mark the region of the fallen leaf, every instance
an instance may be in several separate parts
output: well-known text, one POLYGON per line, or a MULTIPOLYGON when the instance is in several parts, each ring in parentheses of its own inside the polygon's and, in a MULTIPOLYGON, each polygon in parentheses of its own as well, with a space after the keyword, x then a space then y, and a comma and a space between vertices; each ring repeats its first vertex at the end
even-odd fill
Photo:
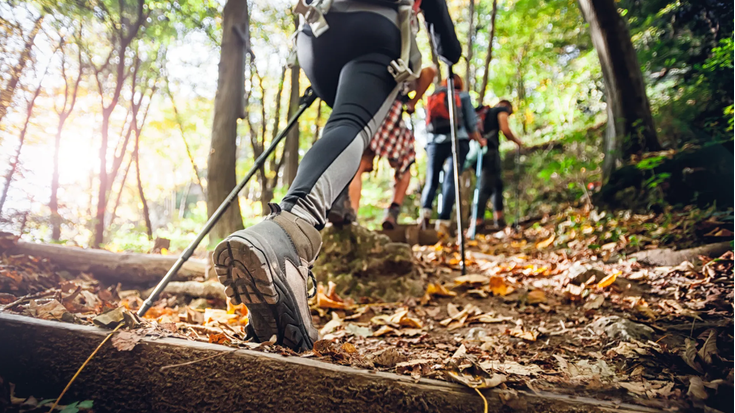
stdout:
POLYGON ((696 359, 697 355, 696 342, 687 338, 685 339, 686 347, 684 354, 683 353, 682 357, 687 364, 695 370, 700 373, 704 374, 704 371, 700 364, 696 359))
POLYGON ((349 343, 343 343, 341 347, 342 351, 346 352, 344 353, 352 354, 356 352, 357 352, 357 350, 355 346, 353 344, 349 343))
POLYGON ((226 344, 230 342, 231 340, 223 333, 211 333, 209 334, 208 335, 208 340, 210 343, 221 344, 226 344))
POLYGON ((690 376, 690 381, 688 390, 687 395, 698 400, 705 400, 709 397, 704 387, 704 384, 701 378, 697 376, 690 376))
POLYGON ((111 340, 112 344, 117 350, 122 351, 131 351, 136 345, 143 337, 142 336, 129 331, 119 331, 111 340))
POLYGON ((492 276, 490 279, 490 291, 496 296, 504 296, 512 292, 513 288, 507 285, 504 277, 500 276, 492 276))
POLYGON ((602 295, 596 295, 595 298, 586 302, 583 307, 586 310, 596 310, 600 308, 604 302, 606 298, 602 295))
POLYGON ((489 371, 493 370, 508 375, 514 375, 529 376, 539 374, 543 372, 542 368, 535 364, 523 365, 513 361, 508 361, 501 363, 493 361, 486 361, 479 364, 483 370, 489 371))
POLYGON ((507 380, 506 376, 501 374, 495 374, 491 377, 485 377, 462 372, 450 371, 445 373, 452 379, 471 388, 481 389, 488 388, 493 388, 498 386, 507 380))
POLYGON ((713 365, 713 356, 717 355, 716 334, 715 329, 710 329, 708 337, 703 345, 697 354, 699 355, 700 359, 704 361, 708 365, 713 365))
POLYGON ((507 331, 508 334, 514 337, 521 338, 528 341, 536 341, 539 333, 537 331, 527 330, 521 326, 517 326, 512 329, 507 331))
POLYGON ((533 304, 546 303, 547 299, 544 291, 540 289, 535 289, 528 293, 527 300, 528 304, 533 304))
POLYGON ((324 336, 333 332, 340 326, 342 325, 343 321, 336 312, 332 312, 332 319, 324 325, 320 331, 320 335, 324 336))
POLYGON ((490 278, 484 275, 478 274, 469 274, 463 276, 457 277, 453 280, 458 286, 469 285, 476 285, 489 284, 490 278))
POLYGON ((395 348, 391 347, 384 350, 379 351, 371 354, 368 357, 374 364, 385 367, 391 367, 395 366, 399 363, 407 361, 408 357, 395 348))
POLYGON ((330 281, 329 284, 329 290, 325 292, 324 286, 321 284, 318 285, 317 290, 317 306, 321 308, 338 309, 345 309, 349 307, 348 303, 347 303, 338 296, 335 291, 335 284, 330 281))
POLYGON ((552 233, 552 234, 548 239, 541 241, 536 244, 536 248, 539 250, 545 249, 553 243, 555 239, 555 233, 552 233))
POLYGON ((606 288, 614 283, 617 277, 620 272, 617 272, 603 278, 597 285, 597 288, 602 289, 606 288))
POLYGON ((32 304, 31 308, 35 310, 36 314, 36 317, 43 319, 50 320, 62 320, 66 314, 69 314, 67 317, 70 317, 71 315, 68 311, 66 307, 58 301, 54 299, 39 305, 34 305, 39 300, 35 300, 30 304, 32 304))
POLYGON ((453 303, 448 303, 447 306, 447 310, 449 317, 453 317, 457 315, 460 311, 457 305, 453 303))
POLYGON ((93 323, 99 326, 110 328, 116 327, 117 325, 125 320, 124 312, 127 311, 124 307, 119 307, 101 314, 97 316, 93 319, 93 323))
POLYGON ((373 332, 371 328, 359 326, 352 323, 347 323, 344 328, 347 333, 357 336, 362 337, 369 337, 373 336, 373 332))
POLYGON ((471 321, 475 321, 481 323, 499 323, 513 320, 513 317, 497 316, 493 316, 490 314, 482 314, 472 318, 471 321))
POLYGON ((564 291, 565 296, 572 301, 582 301, 585 289, 585 286, 579 286, 572 284, 568 284, 564 291))
POLYGON ((397 330, 395 328, 385 325, 383 326, 373 333, 373 337, 378 337, 386 335, 392 333, 393 333, 397 330))
POLYGON ((206 308, 204 312, 204 326, 220 323, 227 324, 233 324, 238 322, 239 318, 238 314, 228 314, 227 310, 218 309, 206 308))

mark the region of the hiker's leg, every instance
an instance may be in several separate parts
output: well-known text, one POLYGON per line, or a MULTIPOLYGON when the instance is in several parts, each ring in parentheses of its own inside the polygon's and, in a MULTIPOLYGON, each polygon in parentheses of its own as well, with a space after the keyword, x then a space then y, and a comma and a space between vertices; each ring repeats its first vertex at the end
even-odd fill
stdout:
POLYGON ((357 212, 359 208, 362 186, 362 179, 365 172, 370 172, 372 169, 373 155, 368 151, 366 151, 361 158, 358 170, 353 179, 349 185, 349 193, 351 205, 354 211, 357 212))
POLYGON ((410 170, 407 170, 395 178, 394 193, 392 203, 396 204, 402 206, 411 178, 410 170))
MULTIPOLYGON (((453 155, 449 157, 449 173, 445 176, 442 191, 442 206, 439 217, 439 220, 446 221, 450 220, 451 216, 452 208, 455 202, 454 170, 453 155)), ((458 152, 459 164, 459 173, 461 176, 465 159, 469 151, 469 140, 460 140, 458 143, 459 154, 458 152)), ((446 145, 449 145, 449 150, 451 155, 451 142, 447 142, 446 145)))
POLYGON ((421 206, 424 211, 431 211, 433 206, 433 202, 439 187, 439 179, 444 163, 451 152, 451 146, 447 152, 446 142, 441 144, 429 144, 426 146, 427 160, 425 185, 422 192, 421 206))
POLYGON ((493 195, 496 185, 496 178, 494 168, 491 159, 493 150, 489 150, 483 155, 483 168, 481 172, 480 183, 480 191, 478 199, 478 206, 477 223, 480 224, 484 222, 484 219, 488 202, 493 195))
POLYGON ((393 78, 386 69, 393 58, 387 55, 375 53, 358 58, 346 64, 341 72, 332 113, 323 130, 322 136, 305 155, 301 162, 295 179, 281 203, 282 209, 292 212, 318 228, 322 228, 325 224, 326 214, 335 199, 354 177, 359 165, 361 157, 370 139, 381 123, 397 94, 398 88, 393 78))

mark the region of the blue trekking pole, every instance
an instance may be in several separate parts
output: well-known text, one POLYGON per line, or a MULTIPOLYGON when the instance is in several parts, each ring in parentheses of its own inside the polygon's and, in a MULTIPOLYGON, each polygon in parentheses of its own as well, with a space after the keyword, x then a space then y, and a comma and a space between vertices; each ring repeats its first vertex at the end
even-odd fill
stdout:
POLYGON ((483 157, 482 148, 480 148, 476 164, 476 183, 474 191, 473 200, 472 215, 472 219, 468 233, 470 239, 474 240, 476 237, 477 227, 477 223, 479 208, 479 201, 481 182, 482 165, 482 161, 483 157))

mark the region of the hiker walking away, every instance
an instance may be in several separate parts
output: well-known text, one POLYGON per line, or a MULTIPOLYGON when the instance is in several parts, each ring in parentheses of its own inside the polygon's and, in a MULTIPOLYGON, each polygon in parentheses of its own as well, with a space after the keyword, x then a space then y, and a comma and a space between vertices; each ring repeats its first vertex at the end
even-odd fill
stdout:
MULTIPOLYGON (((428 97, 426 106, 427 114, 427 141, 426 150, 427 154, 426 183, 422 193, 420 223, 425 229, 428 225, 432 212, 433 203, 439 184, 440 173, 443 169, 445 162, 449 161, 449 171, 453 170, 452 147, 449 119, 446 80, 442 80, 441 87, 428 97)), ((454 78, 455 88, 458 93, 454 93, 457 116, 457 129, 459 164, 459 174, 463 170, 465 158, 469 150, 469 139, 483 141, 477 130, 477 118, 468 92, 464 91, 462 79, 455 73, 454 78)), ((444 176, 441 192, 442 196, 438 219, 435 223, 435 230, 446 235, 449 231, 451 214, 455 199, 454 176, 450 173, 444 176)))
POLYGON ((499 150, 499 134, 501 130, 507 139, 522 147, 522 142, 511 130, 509 124, 509 117, 513 112, 512 104, 507 100, 502 100, 494 107, 484 106, 478 110, 481 120, 483 138, 486 142, 486 151, 483 156, 479 197, 476 224, 477 232, 480 233, 503 229, 507 226, 504 216, 503 187, 501 158, 499 150), (492 200, 493 209, 494 227, 485 224, 484 218, 488 200, 492 200))
POLYGON ((419 78, 413 82, 406 82, 406 93, 401 93, 389 110, 388 114, 377 132, 372 138, 368 147, 363 154, 358 171, 346 191, 338 197, 328 215, 329 221, 338 226, 349 224, 356 219, 356 212, 359 208, 362 186, 362 177, 364 173, 372 172, 375 158, 386 158, 391 166, 395 171, 392 203, 386 210, 382 225, 383 229, 388 230, 396 228, 401 207, 411 179, 410 168, 416 159, 414 131, 408 128, 403 119, 404 107, 411 112, 431 84, 438 71, 432 66, 422 69, 419 78), (413 97, 409 99, 408 94, 412 89, 415 93, 413 97))
MULTIPOLYGON (((298 59, 315 92, 332 110, 321 137, 303 157, 293 183, 279 204, 271 204, 271 214, 258 224, 232 234, 215 248, 213 258, 216 271, 232 303, 245 303, 249 311, 248 336, 256 341, 266 341, 275 336, 276 343, 297 350, 311 349, 318 336, 308 305, 307 279, 315 280, 310 270, 321 247, 320 230, 324 227, 328 211, 337 197, 353 178, 363 152, 397 96, 402 81, 409 80, 420 67, 413 51, 417 51, 411 25, 415 20, 411 13, 411 2, 397 2, 396 8, 387 0, 337 0, 308 4, 300 0, 295 10, 302 15, 302 24, 296 38, 298 59)), ((420 6, 438 45, 438 53, 453 64, 459 60, 461 48, 444 0, 423 0, 420 6)))

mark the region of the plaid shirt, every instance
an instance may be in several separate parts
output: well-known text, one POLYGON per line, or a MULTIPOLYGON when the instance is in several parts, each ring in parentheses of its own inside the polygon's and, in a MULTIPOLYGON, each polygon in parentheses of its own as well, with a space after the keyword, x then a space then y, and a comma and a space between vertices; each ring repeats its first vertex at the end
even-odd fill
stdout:
POLYGON ((403 104, 400 98, 394 102, 381 126, 371 139, 369 146, 369 150, 379 157, 386 158, 394 169, 396 178, 400 178, 402 174, 407 172, 416 159, 416 154, 414 146, 415 139, 412 131, 407 128, 402 118, 403 108, 403 104))

